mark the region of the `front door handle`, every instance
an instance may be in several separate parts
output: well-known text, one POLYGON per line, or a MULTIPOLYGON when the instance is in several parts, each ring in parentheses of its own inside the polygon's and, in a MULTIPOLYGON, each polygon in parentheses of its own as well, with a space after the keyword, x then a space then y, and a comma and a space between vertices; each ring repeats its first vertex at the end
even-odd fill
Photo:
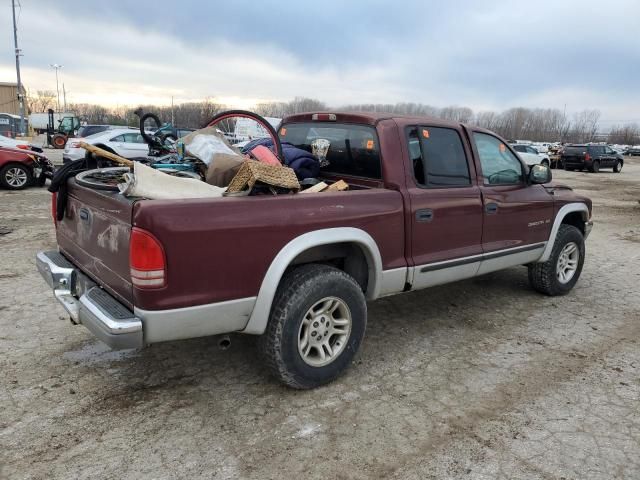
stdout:
POLYGON ((433 219, 433 211, 430 209, 421 209, 416 211, 416 220, 419 222, 431 222, 433 219))
POLYGON ((498 207, 497 203, 487 203, 485 206, 485 212, 488 214, 493 214, 497 213, 498 209, 498 207))

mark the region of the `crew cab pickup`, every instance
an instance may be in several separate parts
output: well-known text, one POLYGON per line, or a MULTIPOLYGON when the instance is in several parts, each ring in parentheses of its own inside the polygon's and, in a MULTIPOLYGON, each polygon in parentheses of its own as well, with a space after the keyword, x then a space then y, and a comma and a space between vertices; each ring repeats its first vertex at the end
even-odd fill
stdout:
POLYGON ((284 119, 279 131, 282 141, 310 151, 312 141, 321 138, 331 142, 320 176, 327 184, 342 178, 351 186, 348 191, 320 193, 179 200, 128 199, 118 193, 88 188, 68 179, 65 215, 56 225, 58 251, 37 253, 37 267, 75 323, 81 324, 114 349, 137 348, 153 343, 235 332, 260 336, 258 343, 266 363, 277 379, 294 388, 311 388, 334 380, 352 361, 364 337, 367 318, 367 301, 472 277, 524 264, 533 289, 548 295, 568 294, 579 278, 585 256, 585 240, 591 229, 591 201, 565 186, 551 184, 551 171, 544 165, 526 166, 504 139, 487 130, 437 119, 337 112, 298 114, 284 119))

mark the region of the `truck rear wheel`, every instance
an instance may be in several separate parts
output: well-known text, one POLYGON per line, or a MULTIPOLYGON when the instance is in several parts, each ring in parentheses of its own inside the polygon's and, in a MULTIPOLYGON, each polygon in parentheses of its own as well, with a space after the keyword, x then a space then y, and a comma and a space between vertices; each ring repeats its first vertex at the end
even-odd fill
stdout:
POLYGON ((269 369, 274 376, 287 386, 298 389, 310 389, 330 382, 339 376, 351 363, 363 339, 366 326, 367 308, 365 298, 360 286, 351 276, 335 268, 318 264, 308 264, 294 268, 285 274, 275 296, 267 329, 259 341, 261 352, 269 369))
POLYGON ((558 232, 552 252, 548 260, 542 263, 535 263, 528 265, 528 276, 530 284, 536 291, 551 296, 565 295, 575 286, 581 273, 585 256, 584 236, 575 226, 562 224, 558 232))

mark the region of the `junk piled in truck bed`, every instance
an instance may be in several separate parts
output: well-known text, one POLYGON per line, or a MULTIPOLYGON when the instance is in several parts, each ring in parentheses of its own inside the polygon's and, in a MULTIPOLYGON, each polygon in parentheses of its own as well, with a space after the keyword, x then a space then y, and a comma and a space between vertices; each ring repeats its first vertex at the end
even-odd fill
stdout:
POLYGON ((165 174, 160 171, 147 166, 136 161, 133 168, 133 173, 124 173, 124 183, 117 184, 119 191, 124 195, 130 197, 141 197, 151 199, 177 199, 221 197, 226 189, 217 187, 204 182, 189 178, 182 178, 165 174))
MULTIPOLYGON (((128 167, 132 170, 121 175, 117 188, 125 196, 152 199, 177 199, 256 195, 274 195, 304 193, 334 192, 348 190, 349 186, 343 179, 330 184, 317 178, 320 173, 320 159, 315 155, 288 143, 280 143, 278 138, 262 138, 250 142, 241 149, 231 145, 221 130, 213 125, 190 133, 178 141, 171 154, 160 159, 150 158, 147 165, 129 160, 91 145, 80 143, 82 147, 94 155, 128 167), (179 167, 187 165, 197 166, 189 169, 179 167)), ((91 176, 94 181, 99 171, 91 176)))

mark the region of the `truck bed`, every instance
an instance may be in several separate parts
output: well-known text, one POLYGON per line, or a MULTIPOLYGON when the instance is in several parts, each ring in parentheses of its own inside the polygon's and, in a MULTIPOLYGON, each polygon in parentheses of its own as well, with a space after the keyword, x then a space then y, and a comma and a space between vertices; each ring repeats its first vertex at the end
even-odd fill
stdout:
POLYGON ((58 242, 63 254, 85 273, 130 308, 136 307, 151 310, 173 309, 256 296, 269 265, 288 242, 309 231, 335 227, 358 227, 371 235, 379 246, 384 269, 405 267, 403 198, 399 192, 365 185, 357 186, 351 191, 330 193, 178 200, 131 200, 117 193, 89 189, 78 185, 72 180, 69 185, 69 198, 66 216, 57 226, 58 242), (132 225, 151 232, 163 246, 166 254, 168 282, 166 287, 146 290, 132 287, 129 266, 129 241, 132 225))

